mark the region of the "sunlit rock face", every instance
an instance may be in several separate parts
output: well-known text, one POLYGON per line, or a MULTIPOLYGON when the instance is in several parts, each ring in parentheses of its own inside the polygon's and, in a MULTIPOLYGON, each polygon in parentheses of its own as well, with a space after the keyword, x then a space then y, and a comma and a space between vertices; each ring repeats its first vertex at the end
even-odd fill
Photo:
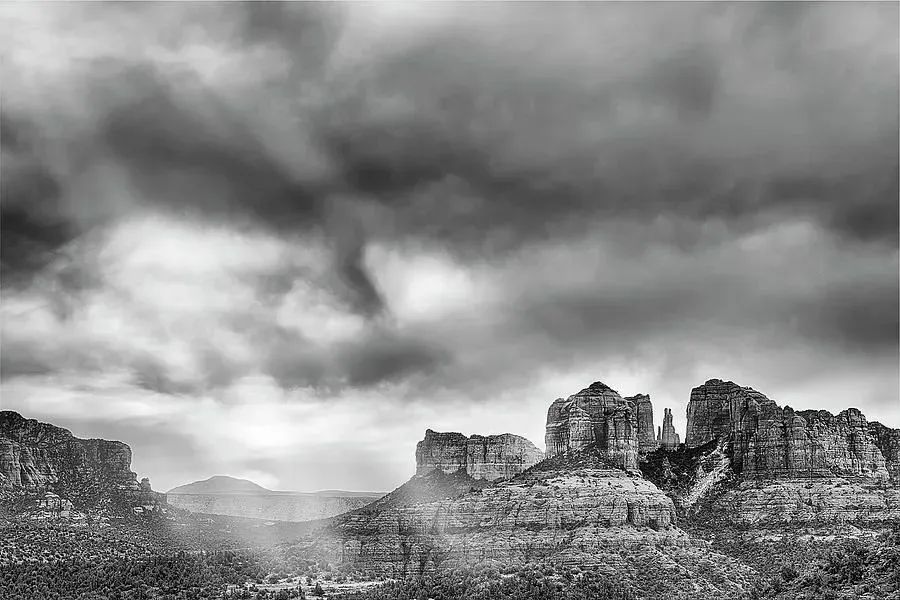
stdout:
POLYGON ((474 479, 491 481, 511 478, 543 460, 543 453, 532 443, 523 437, 511 434, 485 436, 475 435, 468 437, 459 433, 442 433, 428 429, 424 439, 417 444, 416 451, 417 475, 424 475, 436 469, 448 474, 463 471, 474 479))
POLYGON ((888 476, 884 455, 877 445, 864 416, 858 409, 850 408, 836 415, 823 411, 795 411, 789 407, 782 408, 760 392, 720 380, 711 380, 693 390, 688 408, 687 447, 697 447, 713 440, 725 440, 731 444, 733 471, 745 478, 790 478, 844 476, 858 476, 887 480, 888 476))
MULTIPOLYGON (((597 382, 566 399, 558 399, 552 403, 548 411, 545 439, 547 458, 594 445, 602 456, 606 458, 611 466, 628 470, 637 470, 639 444, 638 433, 638 411, 634 400, 621 397, 617 392, 601 382, 597 382)), ((650 431, 652 436, 652 420, 650 431)))

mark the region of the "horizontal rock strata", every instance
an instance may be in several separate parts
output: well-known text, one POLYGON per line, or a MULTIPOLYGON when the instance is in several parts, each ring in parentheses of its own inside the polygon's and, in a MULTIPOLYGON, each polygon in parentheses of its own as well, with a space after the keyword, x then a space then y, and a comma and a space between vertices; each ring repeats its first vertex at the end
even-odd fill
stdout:
POLYGON ((719 380, 711 380, 693 390, 688 408, 687 447, 697 447, 714 440, 723 440, 730 443, 732 452, 732 469, 743 478, 780 478, 854 476, 887 479, 888 475, 884 458, 861 412, 852 408, 833 416, 826 411, 795 411, 789 407, 781 408, 773 401, 755 390, 719 380))
POLYGON ((32 419, 27 419, 12 411, 1 411, 0 416, 0 491, 19 494, 41 494, 51 490, 62 498, 83 503, 95 503, 104 498, 112 498, 147 509, 165 504, 165 495, 152 491, 147 481, 142 487, 131 470, 131 448, 122 442, 99 439, 79 439, 68 430, 32 419))
POLYGON ((836 523, 877 524, 900 521, 900 488, 873 483, 858 478, 852 479, 834 477, 818 479, 792 479, 759 481, 742 481, 715 498, 704 507, 705 517, 743 525, 774 525, 787 523, 832 524, 836 523))
POLYGON ((868 424, 869 431, 872 436, 874 442, 881 452, 885 460, 886 467, 891 481, 894 485, 900 485, 900 429, 893 429, 885 426, 878 422, 872 422, 868 424))
POLYGON ((473 435, 469 437, 459 433, 442 433, 428 429, 424 439, 417 444, 416 451, 417 474, 422 475, 434 470, 439 470, 448 474, 463 471, 473 478, 491 481, 509 478, 526 470, 542 460, 544 454, 532 443, 523 437, 511 434, 492 435, 488 436, 473 435))
POLYGON ((374 514, 347 515, 331 531, 340 541, 340 560, 383 573, 398 574, 408 571, 476 563, 487 560, 513 564, 564 555, 568 552, 591 553, 606 545, 673 543, 689 543, 687 536, 674 526, 675 510, 671 500, 648 481, 616 469, 602 468, 599 463, 572 469, 533 470, 511 480, 499 482, 448 500, 391 508, 374 514))

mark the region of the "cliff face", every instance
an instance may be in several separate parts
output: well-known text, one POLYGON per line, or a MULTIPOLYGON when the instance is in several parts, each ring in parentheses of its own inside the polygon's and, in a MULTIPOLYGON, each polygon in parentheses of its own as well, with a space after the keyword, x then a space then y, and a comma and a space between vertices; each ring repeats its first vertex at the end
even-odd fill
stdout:
POLYGON ((1 411, 0 416, 0 491, 31 494, 53 491, 62 498, 90 503, 104 496, 114 496, 134 505, 148 506, 165 503, 165 496, 149 490, 149 481, 143 486, 137 482, 135 473, 131 471, 131 450, 126 444, 116 441, 76 438, 68 430, 27 418, 11 411, 1 411))
POLYGON ((900 429, 893 429, 885 426, 878 422, 872 422, 868 424, 869 431, 873 438, 875 445, 880 449, 885 460, 886 466, 891 482, 895 485, 900 486, 900 429))
POLYGON ((130 469, 131 449, 122 442, 97 439, 77 439, 67 430, 31 419, 26 419, 17 413, 3 410, 0 414, 0 487, 7 489, 20 488, 31 492, 60 486, 101 482, 109 485, 126 484, 135 481, 136 476, 130 469))
POLYGON ((725 440, 731 443, 733 471, 745 478, 792 478, 842 476, 860 476, 881 479, 888 479, 885 460, 871 433, 865 418, 857 409, 848 409, 836 415, 823 411, 795 411, 789 407, 781 408, 776 403, 757 391, 719 380, 711 380, 693 390, 688 408, 687 447, 697 447, 714 440, 725 440))
POLYGON ((635 409, 637 421, 637 432, 639 452, 643 455, 654 451, 659 446, 658 441, 654 433, 655 428, 653 414, 653 407, 649 395, 643 394, 637 395, 625 398, 626 402, 633 403, 635 409))
POLYGON ((480 479, 490 481, 509 478, 524 471, 542 460, 544 454, 532 443, 523 437, 509 434, 485 436, 475 435, 468 437, 458 433, 442 433, 428 429, 424 439, 417 444, 416 451, 417 475, 423 475, 436 469, 449 474, 462 470, 474 479, 480 479))
MULTIPOLYGON (((578 450, 594 445, 611 466, 633 471, 637 469, 639 448, 638 431, 638 414, 636 403, 631 399, 622 398, 617 392, 600 382, 596 382, 567 399, 558 399, 552 403, 548 411, 545 439, 547 457, 578 450)), ((652 436, 652 421, 649 429, 652 436)))

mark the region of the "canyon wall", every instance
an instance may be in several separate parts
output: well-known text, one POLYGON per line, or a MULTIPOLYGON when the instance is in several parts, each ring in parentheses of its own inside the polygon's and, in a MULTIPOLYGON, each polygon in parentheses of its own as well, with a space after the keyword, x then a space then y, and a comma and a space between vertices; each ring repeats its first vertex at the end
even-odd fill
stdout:
POLYGON ((544 454, 532 443, 523 437, 511 434, 492 435, 488 436, 473 435, 469 437, 459 433, 442 433, 428 429, 423 440, 418 443, 416 449, 416 475, 422 475, 436 469, 449 474, 462 470, 474 479, 491 481, 509 478, 524 471, 542 460, 544 454))

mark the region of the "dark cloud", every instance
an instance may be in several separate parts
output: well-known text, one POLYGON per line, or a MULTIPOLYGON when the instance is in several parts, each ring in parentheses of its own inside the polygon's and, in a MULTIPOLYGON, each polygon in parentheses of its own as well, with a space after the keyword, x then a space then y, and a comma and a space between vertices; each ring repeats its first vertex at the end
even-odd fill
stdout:
MULTIPOLYGON (((90 45, 91 21, 110 24, 89 58, 51 73, 61 80, 36 89, 26 85, 15 61, 3 93, 2 257, 4 286, 16 275, 42 273, 77 238, 143 211, 254 230, 285 240, 321 235, 331 253, 322 278, 290 265, 251 281, 264 306, 226 315, 224 327, 250 337, 263 369, 286 387, 370 386, 417 377, 466 382, 593 352, 600 358, 711 329, 785 329, 806 340, 878 352, 897 344, 896 260, 898 208, 897 5, 715 5, 627 6, 615 4, 443 7, 437 18, 416 10, 394 21, 372 7, 250 4, 189 6, 165 14, 151 7, 65 9, 74 44, 90 45), (502 279, 509 307, 472 316, 467 324, 431 323, 401 330, 366 255, 372 246, 438 248, 463 265, 484 265, 502 279), (807 221, 841 247, 829 256, 863 256, 878 268, 850 285, 841 272, 792 247, 797 263, 777 276, 802 279, 811 265, 828 272, 809 281, 810 289, 760 292, 764 270, 747 264, 772 257, 762 248, 741 256, 734 241, 786 221, 807 221), (337 303, 368 320, 356 339, 328 347, 262 315, 290 293, 294 280, 311 280, 335 293, 337 303), (558 283, 563 265, 540 266, 527 278, 506 268, 519 252, 600 237, 591 250, 629 249, 635 259, 615 262, 622 271, 654 272, 655 280, 585 268, 583 281, 569 287, 558 283), (678 279, 641 252, 658 247, 698 258, 678 279), (135 23, 151 33, 147 38, 124 39, 135 23), (700 253, 721 248, 720 264, 700 253)), ((199 372, 190 384, 168 373, 165 360, 136 359, 131 367, 138 386, 171 394, 225 386, 253 367, 199 343, 199 372)), ((64 298, 59 314, 71 314, 81 297, 68 291, 103 283, 74 268, 51 293, 64 298)), ((27 354, 9 359, 9 373, 37 368, 27 354)))

